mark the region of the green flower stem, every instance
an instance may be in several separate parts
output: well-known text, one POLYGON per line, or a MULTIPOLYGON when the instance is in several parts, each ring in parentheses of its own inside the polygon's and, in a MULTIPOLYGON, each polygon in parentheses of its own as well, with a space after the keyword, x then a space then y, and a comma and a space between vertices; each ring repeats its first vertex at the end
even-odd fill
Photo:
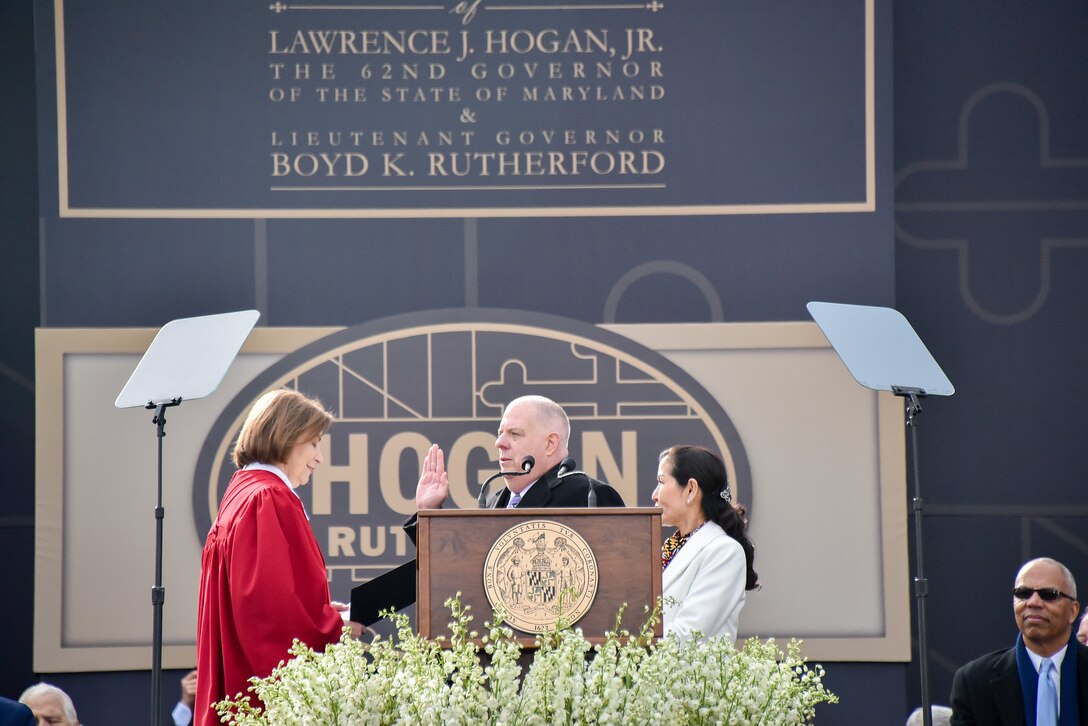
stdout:
POLYGON ((622 629, 623 607, 602 643, 592 648, 580 631, 561 621, 553 631, 538 634, 536 655, 524 675, 519 660, 521 649, 501 610, 495 612, 482 637, 470 629, 473 616, 458 594, 445 603, 451 614, 448 638, 424 639, 414 632, 406 615, 384 612, 396 629, 396 638, 365 643, 352 639, 349 632, 321 654, 296 641, 285 660, 268 678, 252 679, 250 690, 263 704, 257 707, 243 694, 214 705, 224 721, 239 726, 326 724, 520 725, 547 724, 688 724, 721 723, 811 724, 817 703, 838 703, 837 697, 823 686, 824 670, 820 665, 809 668, 796 640, 789 641, 784 654, 772 640, 749 639, 738 647, 727 639, 654 639, 653 629, 660 620, 660 604, 648 611, 641 627, 634 635, 622 629), (482 665, 481 650, 491 659, 482 665))

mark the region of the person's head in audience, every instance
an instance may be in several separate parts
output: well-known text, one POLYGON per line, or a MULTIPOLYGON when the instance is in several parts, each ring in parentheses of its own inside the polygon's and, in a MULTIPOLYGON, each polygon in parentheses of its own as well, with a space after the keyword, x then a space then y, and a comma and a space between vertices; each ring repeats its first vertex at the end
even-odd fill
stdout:
MULTIPOLYGON (((951 722, 952 709, 946 706, 940 705, 931 705, 931 721, 933 726, 949 726, 951 722)), ((923 726, 924 722, 924 712, 922 708, 918 707, 911 713, 906 722, 906 726, 923 726)))
POLYGON ((1050 657, 1069 642, 1073 625, 1080 612, 1075 581, 1070 571, 1064 565, 1050 558, 1037 558, 1023 565, 1014 581, 1013 602, 1015 621, 1021 633, 1026 647, 1042 657, 1050 657))
POLYGON ((960 667, 954 674, 950 698, 954 724, 1055 724, 1054 715, 1060 709, 1063 722, 1084 723, 1082 708, 1079 719, 1075 709, 1066 709, 1063 705, 1084 703, 1088 695, 1083 678, 1065 678, 1083 667, 1083 647, 1071 638, 1074 624, 1080 612, 1075 580, 1068 568, 1051 558, 1036 558, 1022 565, 1014 580, 1012 591, 1013 616, 1020 634, 1014 646, 986 654, 960 667), (1059 670, 1061 686, 1052 690, 1056 655, 1064 650, 1059 670), (1061 692, 1060 701, 1054 690, 1061 692))
POLYGON ((58 687, 45 683, 39 683, 28 688, 21 694, 19 701, 29 707, 38 721, 39 726, 78 726, 78 720, 75 708, 70 697, 58 687))
MULTIPOLYGON (((929 713, 935 726, 949 726, 952 722, 952 709, 946 705, 933 705, 929 707, 929 713)), ((925 723, 924 719, 926 714, 922 710, 922 706, 918 706, 906 719, 906 726, 921 726, 925 723)))
POLYGON ((1084 645, 1088 645, 1088 609, 1087 607, 1082 615, 1076 636, 1079 642, 1084 645))

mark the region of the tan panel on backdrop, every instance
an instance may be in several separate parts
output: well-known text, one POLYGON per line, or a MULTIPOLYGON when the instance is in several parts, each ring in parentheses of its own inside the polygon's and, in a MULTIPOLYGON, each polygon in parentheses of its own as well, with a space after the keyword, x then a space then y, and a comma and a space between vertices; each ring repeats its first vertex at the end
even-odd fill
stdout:
MULTIPOLYGON (((757 508, 751 528, 763 590, 751 594, 741 618, 741 636, 804 637, 806 654, 815 660, 910 661, 910 638, 904 431, 901 401, 856 386, 814 323, 601 326, 651 348, 677 364, 718 400, 736 426, 748 456, 757 508)), ((37 331, 37 458, 35 671, 41 672, 149 669, 152 620, 150 589, 153 574, 155 439, 150 412, 116 410, 111 403, 156 332, 149 329, 46 329, 37 331)), ((217 417, 241 389, 277 359, 335 330, 330 328, 280 329, 256 328, 220 388, 211 397, 179 406, 171 415, 164 444, 165 559, 164 668, 192 667, 200 550, 202 543, 193 530, 192 482, 200 447, 217 417)))

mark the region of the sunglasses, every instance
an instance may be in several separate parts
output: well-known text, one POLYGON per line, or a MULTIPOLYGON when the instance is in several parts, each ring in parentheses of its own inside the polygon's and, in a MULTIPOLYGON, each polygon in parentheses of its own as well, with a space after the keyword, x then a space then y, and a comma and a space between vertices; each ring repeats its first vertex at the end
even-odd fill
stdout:
POLYGON ((1066 598, 1070 600, 1075 600, 1075 598, 1053 587, 1045 588, 1033 588, 1021 586, 1014 589, 1013 592, 1014 597, 1019 600, 1027 600, 1031 598, 1033 594, 1038 594, 1043 601, 1050 602, 1056 601, 1060 598, 1066 598))

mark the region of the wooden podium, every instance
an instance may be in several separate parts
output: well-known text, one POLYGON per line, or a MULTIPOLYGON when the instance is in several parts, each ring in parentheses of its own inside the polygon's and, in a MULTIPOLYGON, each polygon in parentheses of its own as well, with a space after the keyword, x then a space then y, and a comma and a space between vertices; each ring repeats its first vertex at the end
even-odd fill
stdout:
MULTIPOLYGON (((421 635, 430 638, 448 634, 449 611, 443 602, 460 591, 462 604, 470 605, 474 630, 483 633, 485 621, 490 621, 493 609, 485 590, 485 565, 493 546, 512 529, 537 521, 553 523, 577 533, 593 553, 597 567, 597 592, 585 614, 575 623, 591 643, 601 643, 605 632, 614 628, 617 611, 626 603, 622 627, 635 633, 645 620, 644 606, 652 607, 661 593, 661 511, 656 508, 619 508, 548 508, 534 509, 422 510, 418 513, 417 546, 417 628, 421 635)), ((522 648, 534 646, 535 636, 531 630, 515 627, 515 634, 522 648)), ((661 636, 661 623, 657 624, 655 634, 661 636)))

